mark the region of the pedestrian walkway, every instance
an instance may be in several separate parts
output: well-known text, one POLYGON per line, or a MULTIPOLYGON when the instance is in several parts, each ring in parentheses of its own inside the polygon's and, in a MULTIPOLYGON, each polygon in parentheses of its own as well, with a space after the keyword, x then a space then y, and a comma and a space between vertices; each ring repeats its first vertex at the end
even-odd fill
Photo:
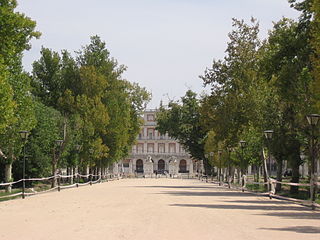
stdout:
POLYGON ((209 239, 220 240, 291 239, 320 240, 320 212, 314 212, 302 206, 287 202, 253 195, 223 188, 193 179, 143 179, 126 179, 89 186, 44 194, 22 199, 0 202, 0 239, 11 240, 64 239, 113 240, 124 239, 151 240, 183 239, 202 240, 209 239))

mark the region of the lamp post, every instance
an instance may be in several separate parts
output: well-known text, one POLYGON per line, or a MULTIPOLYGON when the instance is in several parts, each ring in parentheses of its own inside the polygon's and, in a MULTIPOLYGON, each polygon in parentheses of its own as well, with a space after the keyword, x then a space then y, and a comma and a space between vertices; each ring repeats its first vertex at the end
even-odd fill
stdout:
POLYGON ((221 161, 222 150, 218 150, 219 160, 219 186, 221 186, 222 185, 221 180, 221 164, 222 166, 221 161))
MULTIPOLYGON (((206 152, 205 157, 209 163, 209 154, 207 153, 206 152)), ((208 179, 207 178, 207 180, 208 180, 208 179)))
POLYGON ((268 130, 264 131, 265 138, 267 139, 268 147, 269 154, 268 155, 268 162, 269 167, 268 172, 269 170, 269 175, 271 178, 271 160, 270 156, 271 156, 270 152, 271 150, 270 146, 270 142, 273 136, 273 132, 275 131, 272 130, 268 130))
POLYGON ((22 197, 24 200, 25 196, 25 169, 26 165, 25 161, 26 157, 26 145, 25 147, 26 142, 29 132, 27 131, 19 131, 20 136, 24 143, 23 150, 23 178, 22 176, 23 180, 22 197))
POLYGON ((100 183, 102 183, 102 156, 103 156, 102 152, 99 152, 99 166, 100 170, 99 173, 100 183))
POLYGON ((212 171, 211 176, 212 174, 212 180, 213 182, 214 168, 214 164, 212 163, 214 163, 213 159, 214 161, 213 156, 214 158, 214 154, 215 153, 211 152, 209 154, 211 158, 212 166, 211 173, 212 171))
POLYGON ((243 140, 240 141, 241 153, 240 169, 241 171, 241 178, 242 184, 241 182, 242 187, 242 191, 244 191, 244 176, 243 178, 244 174, 244 165, 243 167, 244 163, 243 159, 244 157, 244 153, 243 153, 245 146, 246 148, 247 142, 243 140))
POLYGON ((78 162, 76 170, 77 168, 77 176, 76 180, 77 182, 76 186, 78 187, 80 182, 79 167, 80 163, 80 158, 79 154, 80 156, 80 151, 82 147, 81 145, 77 144, 75 145, 78 155, 78 162))
MULTIPOLYGON (((90 156, 89 159, 89 175, 90 185, 92 185, 92 176, 91 161, 91 157, 93 156, 90 156), (90 174, 90 170, 91 168, 91 172, 90 174)), ((92 155, 94 151, 93 149, 89 149, 90 154, 92 155)))
POLYGON ((273 130, 268 130, 264 131, 265 138, 267 139, 268 151, 268 160, 269 170, 265 165, 268 181, 268 186, 269 196, 270 200, 272 198, 271 195, 272 186, 271 185, 271 155, 270 150, 271 152, 270 142, 273 136, 273 130))
POLYGON ((311 115, 307 115, 307 120, 311 128, 311 132, 310 151, 311 167, 310 190, 310 195, 312 207, 313 211, 315 209, 316 189, 317 189, 316 184, 318 179, 317 178, 317 171, 315 148, 316 150, 315 143, 315 133, 314 133, 316 125, 318 124, 320 117, 320 115, 316 114, 309 114, 311 115))
POLYGON ((231 185, 231 154, 234 149, 233 148, 229 146, 227 149, 229 154, 228 159, 228 171, 227 169, 228 173, 228 186, 230 189, 231 185))
MULTIPOLYGON (((64 141, 59 139, 60 140, 55 140, 55 142, 58 147, 58 157, 54 156, 55 160, 53 161, 55 161, 54 163, 55 167, 54 165, 54 171, 53 186, 55 186, 56 178, 56 168, 58 164, 57 165, 60 155, 61 148, 62 146, 64 141)), ((58 182, 58 191, 60 191, 60 177, 59 175, 58 182)))

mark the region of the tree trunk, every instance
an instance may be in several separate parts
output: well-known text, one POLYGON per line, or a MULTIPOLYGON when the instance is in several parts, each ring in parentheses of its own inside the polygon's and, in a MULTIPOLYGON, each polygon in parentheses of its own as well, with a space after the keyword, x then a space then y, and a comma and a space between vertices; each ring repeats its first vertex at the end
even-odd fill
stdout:
MULTIPOLYGON (((5 168, 5 182, 7 182, 7 183, 12 181, 12 163, 6 163, 5 168)), ((7 185, 5 190, 7 193, 11 193, 12 189, 12 186, 11 185, 7 185)))
POLYGON ((241 182, 241 172, 239 168, 237 170, 237 183, 240 184, 241 182))
MULTIPOLYGON (((282 180, 282 175, 283 163, 282 159, 279 159, 277 162, 277 175, 276 180, 281 182, 282 180)), ((276 186, 276 192, 281 191, 282 185, 283 184, 277 183, 276 186)))
POLYGON ((53 188, 57 185, 57 181, 55 175, 56 175, 57 163, 55 148, 53 148, 52 164, 52 177, 53 175, 51 186, 53 188))
MULTIPOLYGON (((291 182, 294 183, 299 183, 299 163, 295 163, 297 164, 292 164, 292 178, 291 182)), ((293 194, 298 194, 299 187, 297 186, 290 186, 290 193, 293 194)))
POLYGON ((52 165, 52 175, 53 177, 51 186, 52 188, 56 187, 57 183, 57 180, 55 176, 56 174, 57 168, 57 164, 54 162, 52 165))
MULTIPOLYGON (((265 169, 265 164, 263 164, 263 168, 264 182, 265 183, 268 181, 267 176, 266 167, 265 169)), ((268 189, 268 185, 266 183, 264 186, 265 191, 269 190, 268 189)))
POLYGON ((69 174, 67 175, 71 175, 70 178, 70 183, 72 186, 73 182, 73 176, 74 172, 72 167, 70 167, 69 170, 69 174))

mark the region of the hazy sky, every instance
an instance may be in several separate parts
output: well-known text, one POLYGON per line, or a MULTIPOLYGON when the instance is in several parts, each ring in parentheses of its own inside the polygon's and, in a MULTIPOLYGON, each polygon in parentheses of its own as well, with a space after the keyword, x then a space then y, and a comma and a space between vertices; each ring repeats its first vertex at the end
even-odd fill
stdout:
POLYGON ((129 68, 123 77, 133 82, 137 82, 152 92, 153 98, 148 107, 153 108, 158 106, 161 99, 167 102, 168 98, 178 100, 189 88, 199 93, 203 92, 202 82, 198 76, 202 74, 206 67, 210 67, 213 59, 223 58, 228 39, 227 35, 231 30, 231 19, 234 17, 248 21, 252 16, 260 20, 261 37, 266 37, 268 29, 272 29, 272 21, 277 21, 283 16, 293 18, 298 17, 298 12, 290 8, 286 0, 89 0, 18 0, 19 5, 18 11, 24 13, 37 22, 37 28, 42 34, 41 39, 32 41, 32 49, 25 53, 24 62, 26 70, 31 71, 31 63, 39 58, 41 45, 57 51, 66 49, 72 52, 89 43, 89 36, 98 35, 106 42, 112 57, 129 68))

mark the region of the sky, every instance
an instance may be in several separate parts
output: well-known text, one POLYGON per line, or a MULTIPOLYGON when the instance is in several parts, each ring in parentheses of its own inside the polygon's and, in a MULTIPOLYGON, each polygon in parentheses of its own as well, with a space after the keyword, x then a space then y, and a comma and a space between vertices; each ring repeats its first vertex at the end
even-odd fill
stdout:
POLYGON ((90 42, 90 36, 99 35, 106 44, 113 58, 128 68, 122 77, 132 82, 136 82, 152 93, 152 99, 147 108, 157 108, 161 100, 166 103, 170 100, 179 100, 189 88, 200 94, 204 91, 203 84, 199 76, 203 74, 206 68, 211 66, 213 59, 220 59, 224 57, 229 33, 232 29, 232 18, 243 19, 248 22, 252 16, 260 21, 260 37, 265 38, 275 22, 284 17, 297 18, 299 13, 291 8, 286 0, 89 0, 18 0, 18 6, 17 11, 24 13, 29 17, 37 22, 37 30, 43 34, 39 40, 32 40, 32 49, 25 52, 23 61, 26 71, 32 71, 32 62, 39 59, 41 46, 60 52, 63 48, 72 53, 90 42))

